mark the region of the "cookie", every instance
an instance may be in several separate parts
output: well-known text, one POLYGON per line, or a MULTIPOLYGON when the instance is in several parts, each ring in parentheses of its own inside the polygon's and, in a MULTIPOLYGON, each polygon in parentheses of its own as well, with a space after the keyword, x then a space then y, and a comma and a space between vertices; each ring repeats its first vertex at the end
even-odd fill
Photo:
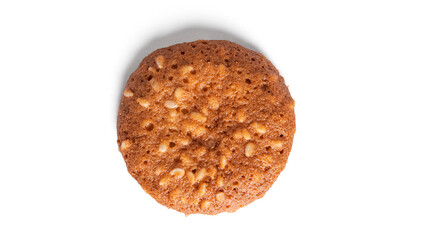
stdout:
POLYGON ((213 40, 209 41, 201 40, 195 42, 183 43, 156 50, 145 58, 127 82, 120 104, 117 124, 119 149, 123 156, 129 172, 149 195, 162 205, 187 214, 197 213, 214 215, 223 212, 232 212, 262 197, 272 185, 285 167, 292 145, 295 127, 294 102, 284 81, 275 67, 263 55, 228 41, 213 40))

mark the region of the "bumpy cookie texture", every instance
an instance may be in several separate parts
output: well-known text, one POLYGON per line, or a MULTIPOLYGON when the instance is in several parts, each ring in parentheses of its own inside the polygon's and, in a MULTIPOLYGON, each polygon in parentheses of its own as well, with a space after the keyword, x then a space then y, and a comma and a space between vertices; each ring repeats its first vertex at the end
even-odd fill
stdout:
POLYGON ((214 215, 223 212, 232 212, 262 197, 271 186, 284 168, 291 149, 295 128, 294 102, 283 79, 273 65, 262 55, 229 41, 199 41, 179 44, 154 51, 142 61, 138 68, 129 78, 122 97, 118 117, 118 145, 131 175, 137 180, 144 190, 160 203, 168 207, 187 214, 201 213, 214 215))

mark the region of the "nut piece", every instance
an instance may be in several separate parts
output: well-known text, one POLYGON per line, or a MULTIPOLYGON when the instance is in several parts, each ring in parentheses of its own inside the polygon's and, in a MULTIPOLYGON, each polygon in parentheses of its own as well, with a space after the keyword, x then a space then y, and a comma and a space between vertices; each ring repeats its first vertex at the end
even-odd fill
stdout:
POLYGON ((188 145, 189 144, 191 139, 189 137, 186 137, 178 139, 178 142, 183 145, 188 145))
POLYGON ((194 123, 186 123, 184 126, 184 128, 186 132, 191 132, 195 138, 196 137, 203 135, 207 130, 204 126, 200 126, 197 124, 193 122, 194 123))
POLYGON ((162 177, 160 181, 159 180, 159 185, 162 186, 166 185, 168 183, 169 179, 167 175, 163 177, 162 177))
POLYGON ((180 69, 182 75, 184 75, 189 73, 195 69, 191 66, 189 65, 187 66, 185 66, 180 69))
POLYGON ((245 150, 245 156, 248 157, 252 156, 255 150, 255 144, 253 143, 248 143, 247 145, 246 143, 245 150))
POLYGON ((139 102, 137 103, 146 108, 150 107, 149 106, 149 104, 148 100, 141 98, 139 98, 135 101, 139 102))
POLYGON ((187 94, 187 93, 183 88, 179 87, 175 90, 174 95, 175 96, 177 100, 182 100, 187 94))
POLYGON ((255 182, 259 182, 261 178, 261 174, 257 172, 256 171, 253 175, 253 178, 255 182))
POLYGON ((163 153, 166 152, 168 147, 168 143, 165 141, 163 141, 159 146, 159 152, 163 153))
POLYGON ((187 174, 186 175, 190 183, 193 184, 195 183, 195 178, 194 174, 190 171, 189 171, 185 173, 187 174))
POLYGON ((217 186, 222 187, 224 184, 223 177, 222 176, 218 176, 216 180, 216 182, 217 186))
POLYGON ((177 108, 178 106, 176 103, 170 100, 166 100, 168 101, 165 101, 164 105, 166 108, 173 109, 177 108))
POLYGON ((214 97, 209 97, 208 100, 208 104, 209 108, 216 110, 218 109, 220 104, 219 103, 218 99, 214 97))
POLYGON ((198 127, 194 129, 193 133, 195 137, 203 135, 203 134, 207 131, 205 127, 201 126, 198 126, 198 127))
POLYGON ((164 170, 163 167, 158 167, 157 169, 156 167, 155 174, 155 175, 159 176, 162 172, 163 173, 164 170))
POLYGON ((165 58, 161 55, 157 57, 156 58, 155 60, 157 65, 160 69, 164 67, 164 64, 165 58))
POLYGON ((162 87, 161 88, 162 84, 156 81, 151 81, 151 86, 154 91, 159 92, 160 92, 162 87))
POLYGON ((201 203, 201 208, 204 209, 208 208, 211 203, 210 201, 206 200, 202 202, 201 203))
POLYGON ((271 147, 275 149, 280 149, 282 148, 284 143, 281 141, 272 141, 271 143, 271 147))
POLYGON ((236 113, 237 119, 238 121, 242 123, 243 122, 245 121, 246 117, 246 115, 242 109, 240 110, 236 113))
POLYGON ((192 112, 190 115, 190 118, 197 121, 202 122, 206 122, 207 118, 200 113, 196 112, 192 112))
POLYGON ((178 113, 176 109, 171 109, 169 112, 169 114, 171 118, 171 119, 175 119, 175 117, 176 117, 178 113))
POLYGON ((204 107, 203 107, 201 111, 205 116, 208 116, 209 112, 208 108, 204 107))
POLYGON ((220 158, 220 165, 219 167, 220 169, 224 169, 227 164, 227 160, 226 156, 222 155, 220 158))
POLYGON ((196 150, 196 154, 198 157, 203 156, 206 152, 207 151, 205 147, 203 146, 201 147, 196 150))
POLYGON ((241 139, 242 138, 242 134, 241 130, 236 130, 234 133, 233 137, 236 139, 241 139))
POLYGON ((197 172, 195 174, 195 179, 197 182, 201 180, 205 177, 206 173, 207 172, 205 168, 201 168, 203 169, 197 170, 197 172))
POLYGON ((126 97, 131 97, 135 94, 133 92, 128 89, 125 89, 123 95, 126 97))
POLYGON ((125 150, 129 148, 131 146, 131 142, 128 140, 124 140, 126 141, 122 141, 121 146, 121 150, 125 150))
POLYGON ((215 167, 211 166, 208 168, 208 174, 211 179, 214 179, 217 172, 217 169, 215 167))
POLYGON ((183 165, 191 165, 193 162, 193 160, 188 156, 184 154, 180 156, 180 159, 183 165))
POLYGON ((260 155, 260 159, 263 163, 270 164, 274 161, 273 160, 272 157, 269 155, 262 155, 261 157, 260 155))
POLYGON ((220 76, 217 76, 221 79, 224 78, 227 74, 227 68, 224 64, 220 64, 218 67, 218 75, 220 76))
POLYGON ((176 168, 174 169, 169 173, 176 178, 180 178, 184 176, 185 172, 184 170, 179 168, 176 168))
POLYGON ((263 125, 259 123, 255 122, 251 124, 251 127, 255 129, 257 132, 262 134, 266 132, 266 127, 263 125))
POLYGON ((222 192, 216 194, 216 198, 218 201, 222 201, 225 200, 225 194, 222 192))
POLYGON ((206 188, 207 184, 206 183, 202 183, 199 187, 197 191, 197 195, 199 196, 203 196, 206 192, 206 188))
POLYGON ((239 139, 244 138, 246 140, 250 140, 251 138, 251 136, 249 132, 246 128, 242 128, 244 129, 236 130, 236 131, 233 136, 235 139, 239 139))
POLYGON ((251 136, 249 132, 246 128, 243 128, 241 131, 242 135, 245 140, 250 140, 251 138, 251 136))
POLYGON ((270 81, 277 82, 279 78, 277 74, 272 74, 274 75, 270 75, 269 78, 270 79, 272 80, 270 81))

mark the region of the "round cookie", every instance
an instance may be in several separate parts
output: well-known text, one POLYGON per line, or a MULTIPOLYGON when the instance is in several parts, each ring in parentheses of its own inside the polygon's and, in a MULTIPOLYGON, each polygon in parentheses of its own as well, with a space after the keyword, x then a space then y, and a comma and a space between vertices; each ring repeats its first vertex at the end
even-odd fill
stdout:
POLYGON ((145 191, 161 204, 186 214, 200 213, 213 215, 223 212, 232 212, 262 197, 271 186, 285 167, 292 145, 295 127, 294 102, 284 81, 274 66, 262 55, 229 41, 211 40, 200 40, 195 42, 183 43, 156 50, 145 58, 127 82, 120 104, 117 124, 119 149, 125 160, 129 172, 139 183, 145 191))

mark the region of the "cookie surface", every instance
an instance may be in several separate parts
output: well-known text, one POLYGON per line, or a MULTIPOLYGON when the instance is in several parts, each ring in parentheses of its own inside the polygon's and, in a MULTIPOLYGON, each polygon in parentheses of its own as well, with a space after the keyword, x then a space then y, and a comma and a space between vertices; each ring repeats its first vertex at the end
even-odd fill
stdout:
POLYGON ((186 214, 217 214, 223 212, 232 212, 262 197, 271 186, 285 167, 292 145, 295 127, 294 102, 283 79, 273 65, 262 55, 231 42, 215 40, 206 41, 200 40, 194 42, 178 44, 155 51, 143 59, 137 70, 131 75, 127 83, 120 103, 117 127, 119 149, 125 160, 129 172, 139 183, 145 191, 161 204, 186 214))

